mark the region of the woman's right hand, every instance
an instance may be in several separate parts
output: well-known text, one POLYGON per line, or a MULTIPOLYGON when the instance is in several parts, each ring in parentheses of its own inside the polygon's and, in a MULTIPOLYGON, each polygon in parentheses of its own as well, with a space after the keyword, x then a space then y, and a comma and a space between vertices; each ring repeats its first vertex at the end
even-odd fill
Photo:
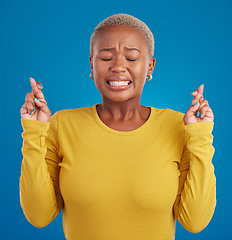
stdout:
POLYGON ((23 119, 34 120, 45 122, 49 122, 50 121, 51 113, 50 109, 48 107, 41 89, 43 89, 42 84, 40 87, 40 82, 36 82, 33 78, 30 78, 30 82, 32 87, 32 92, 27 93, 25 102, 20 111, 22 120, 23 119), (37 97, 39 101, 36 100, 37 97))

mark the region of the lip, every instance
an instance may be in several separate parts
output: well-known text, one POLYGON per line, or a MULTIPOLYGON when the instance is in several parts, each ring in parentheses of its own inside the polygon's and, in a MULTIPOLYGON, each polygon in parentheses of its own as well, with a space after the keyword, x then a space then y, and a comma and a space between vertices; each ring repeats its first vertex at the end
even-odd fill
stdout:
POLYGON ((125 90, 126 90, 131 87, 132 83, 132 82, 129 78, 125 76, 112 76, 106 79, 106 81, 107 87, 111 89, 112 90, 118 91, 125 90), (110 85, 109 86, 108 81, 131 81, 131 83, 128 85, 120 86, 110 85))
POLYGON ((128 77, 124 76, 112 76, 106 79, 108 81, 131 81, 128 77))

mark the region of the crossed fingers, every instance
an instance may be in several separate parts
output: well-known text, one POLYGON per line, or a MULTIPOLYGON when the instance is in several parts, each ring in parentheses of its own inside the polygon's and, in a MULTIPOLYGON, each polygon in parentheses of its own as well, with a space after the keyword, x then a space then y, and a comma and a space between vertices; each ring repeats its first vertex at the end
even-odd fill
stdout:
POLYGON ((193 100, 192 101, 192 106, 197 106, 195 113, 197 117, 204 118, 207 112, 210 108, 207 100, 203 98, 203 96, 204 84, 200 85, 198 89, 193 92, 192 91, 192 96, 194 96, 193 100))
POLYGON ((26 95, 25 103, 23 107, 25 110, 30 112, 30 115, 32 115, 36 110, 39 107, 41 107, 39 103, 38 104, 36 104, 36 101, 39 102, 47 104, 44 98, 44 96, 41 90, 43 87, 41 83, 40 82, 36 82, 33 78, 30 78, 31 85, 32 89, 33 90, 26 95), (39 104, 39 106, 37 105, 39 104))
POLYGON ((40 82, 36 82, 33 78, 30 78, 31 85, 32 89, 32 93, 35 98, 41 101, 46 103, 45 98, 44 100, 44 96, 41 90, 43 87, 40 82))

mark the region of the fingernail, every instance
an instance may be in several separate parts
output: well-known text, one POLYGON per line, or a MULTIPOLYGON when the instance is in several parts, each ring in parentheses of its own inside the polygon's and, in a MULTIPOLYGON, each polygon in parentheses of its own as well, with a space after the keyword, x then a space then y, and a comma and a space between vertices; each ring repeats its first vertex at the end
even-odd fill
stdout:
POLYGON ((40 100, 35 97, 36 102, 37 101, 41 101, 40 100))
POLYGON ((30 114, 31 116, 33 112, 31 112, 30 114))
POLYGON ((33 110, 34 112, 35 110, 35 106, 33 110))
POLYGON ((194 91, 191 93, 194 94, 196 92, 194 91))
POLYGON ((42 87, 42 84, 38 85, 41 87, 42 87))
POLYGON ((196 116, 199 117, 199 112, 197 112, 196 116))
POLYGON ((201 118, 203 118, 203 115, 201 113, 201 118))
POLYGON ((198 102, 193 105, 195 106, 199 103, 198 102))

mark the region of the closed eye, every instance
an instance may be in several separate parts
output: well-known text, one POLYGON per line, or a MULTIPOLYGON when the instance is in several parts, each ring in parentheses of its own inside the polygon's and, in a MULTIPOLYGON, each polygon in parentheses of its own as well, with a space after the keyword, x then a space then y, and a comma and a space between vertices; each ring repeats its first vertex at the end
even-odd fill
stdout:
POLYGON ((108 59, 100 58, 104 61, 108 61, 112 60, 112 58, 108 59))
POLYGON ((136 61, 136 59, 131 59, 127 58, 128 61, 136 61))
MULTIPOLYGON (((100 59, 104 61, 109 61, 113 59, 114 58, 107 58, 109 59, 103 58, 100 59)), ((136 61, 136 59, 133 59, 125 58, 129 61, 136 61)))

